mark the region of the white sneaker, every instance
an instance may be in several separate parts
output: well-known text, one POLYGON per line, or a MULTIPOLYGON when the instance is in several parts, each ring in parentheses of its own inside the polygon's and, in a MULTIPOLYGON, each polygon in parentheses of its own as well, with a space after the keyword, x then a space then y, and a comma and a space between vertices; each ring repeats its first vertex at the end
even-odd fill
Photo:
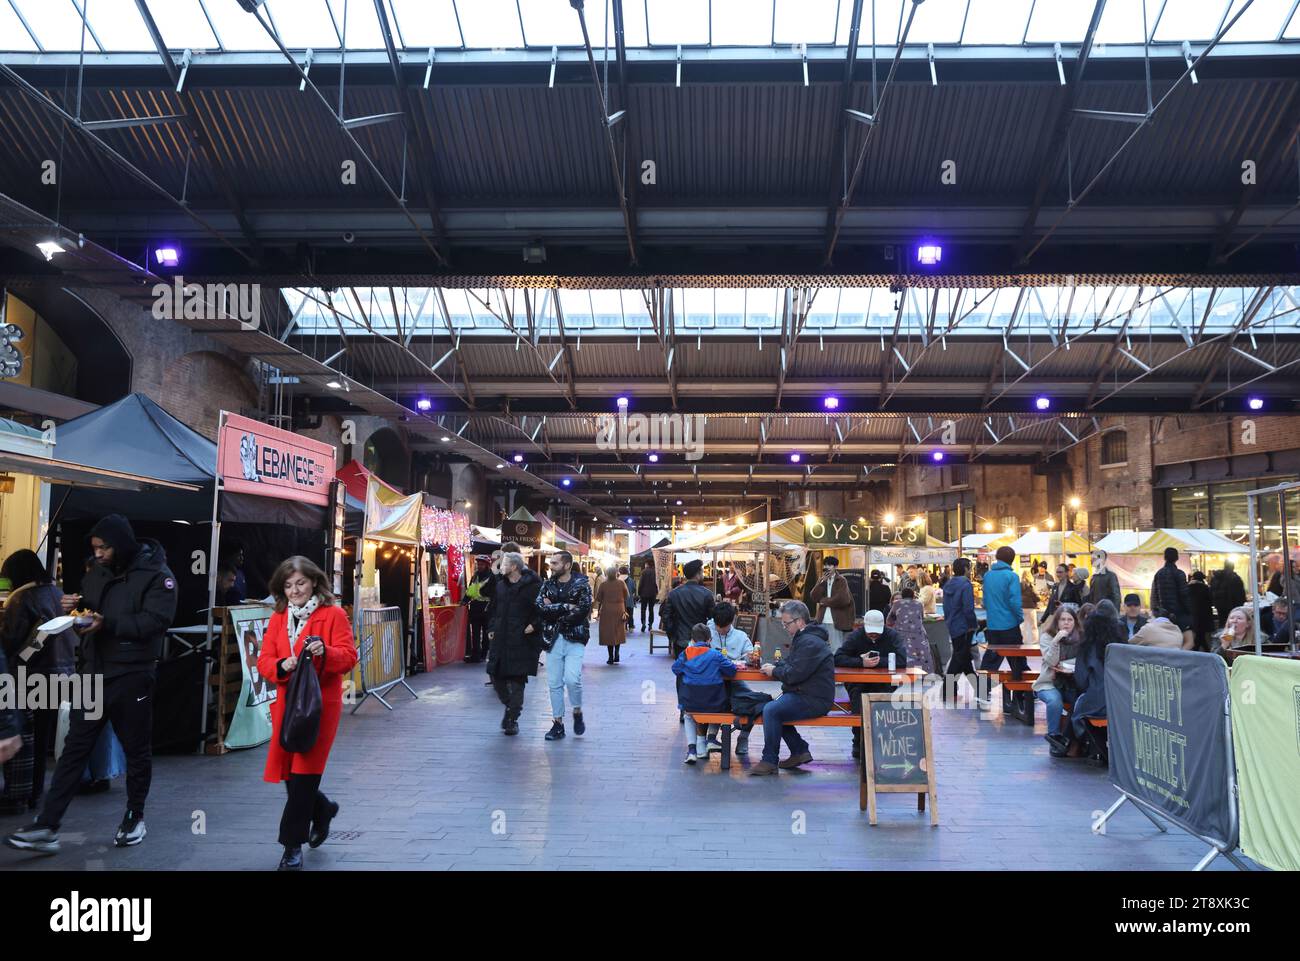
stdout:
POLYGON ((703 738, 697 739, 696 750, 697 755, 702 759, 706 760, 709 752, 707 740, 703 738))
POLYGON ((696 746, 692 744, 687 746, 687 753, 684 759, 684 763, 688 765, 694 765, 697 760, 696 746))
POLYGON ((707 753, 722 753, 722 746, 717 738, 709 738, 707 741, 707 753))

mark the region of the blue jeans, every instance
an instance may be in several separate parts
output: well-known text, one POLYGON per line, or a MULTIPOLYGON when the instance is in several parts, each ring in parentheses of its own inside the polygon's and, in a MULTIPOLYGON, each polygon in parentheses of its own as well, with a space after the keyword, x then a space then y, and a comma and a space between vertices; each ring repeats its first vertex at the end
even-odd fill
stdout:
POLYGON ((1035 696, 1045 704, 1047 723, 1047 734, 1052 735, 1059 734, 1062 720, 1063 699, 1061 691, 1054 687, 1041 690, 1035 690, 1035 696))
POLYGON ((570 703, 574 710, 580 710, 582 705, 582 665, 586 645, 571 641, 560 635, 546 658, 546 670, 553 718, 563 718, 565 714, 564 690, 567 685, 570 703))
POLYGON ((820 705, 803 695, 794 693, 786 693, 765 705, 763 712, 764 746, 762 760, 770 764, 776 764, 778 760, 780 743, 783 738, 792 756, 807 751, 809 746, 793 726, 785 726, 788 721, 807 719, 825 714, 820 705))

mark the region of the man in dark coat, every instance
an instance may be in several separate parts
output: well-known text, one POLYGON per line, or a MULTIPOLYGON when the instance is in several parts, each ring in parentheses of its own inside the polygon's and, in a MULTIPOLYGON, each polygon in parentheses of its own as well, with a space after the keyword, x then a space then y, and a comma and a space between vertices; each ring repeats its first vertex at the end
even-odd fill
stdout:
MULTIPOLYGON (((857 668, 889 667, 889 654, 894 654, 894 668, 901 670, 907 667, 905 643, 895 630, 885 626, 884 616, 878 611, 868 611, 864 619, 863 626, 852 631, 834 656, 834 667, 857 668)), ((862 709, 862 694, 871 689, 867 684, 845 684, 852 705, 854 714, 860 716, 862 709)), ((853 743, 852 756, 856 759, 861 757, 862 744, 860 727, 853 729, 853 743)))
POLYGON ((1184 633, 1184 648, 1189 650, 1193 643, 1192 628, 1192 611, 1186 574, 1176 566, 1180 554, 1176 548, 1170 547, 1164 551, 1165 564, 1154 576, 1151 589, 1150 606, 1152 610, 1162 609, 1168 612, 1170 620, 1184 633))
POLYGON ((870 575, 868 591, 868 609, 887 613, 891 605, 892 595, 889 585, 885 580, 883 574, 878 570, 873 570, 870 575))
POLYGON ((638 584, 636 595, 640 602, 640 619, 642 632, 646 632, 654 622, 653 618, 654 610, 658 595, 658 588, 653 556, 646 563, 642 570, 638 584))
POLYGON ((792 637, 789 656, 779 663, 762 665, 763 674, 782 683, 782 695, 765 705, 763 712, 764 746, 762 761, 750 770, 751 775, 773 775, 779 768, 790 769, 813 760, 808 745, 789 722, 823 716, 833 708, 835 690, 834 659, 825 629, 820 625, 809 623, 810 614, 804 602, 791 600, 780 605, 779 614, 783 626, 792 637), (779 747, 783 738, 791 755, 778 764, 779 747))
POLYGON ((104 725, 110 722, 127 756, 127 811, 114 839, 120 848, 139 844, 146 834, 143 813, 151 781, 152 709, 156 669, 166 631, 172 625, 177 603, 177 586, 160 543, 149 538, 137 539, 128 520, 116 514, 102 518, 91 531, 91 544, 97 562, 82 582, 82 605, 95 612, 90 625, 77 631, 83 638, 82 662, 83 690, 94 688, 90 678, 97 674, 103 678, 102 702, 72 707, 69 730, 42 811, 32 826, 7 837, 4 843, 13 848, 51 855, 59 851, 58 828, 104 725))
POLYGON ((1202 571, 1194 571, 1188 585, 1188 591, 1192 620, 1191 630, 1194 636, 1193 650, 1210 651, 1210 635, 1215 626, 1211 594, 1202 571))
POLYGON ((539 657, 542 646, 542 621, 535 604, 541 584, 540 578, 530 570, 519 552, 510 552, 502 555, 500 563, 500 576, 495 585, 493 608, 494 616, 488 631, 490 645, 487 660, 487 669, 498 697, 506 708, 502 723, 503 733, 511 736, 519 734, 518 719, 522 711, 527 678, 537 676, 539 657))
POLYGON ((1246 600, 1246 590, 1241 577, 1235 571, 1233 562, 1226 559, 1223 569, 1214 575, 1210 586, 1213 604, 1217 613, 1217 627, 1223 627, 1231 611, 1236 607, 1245 606, 1246 600))
POLYGON ((478 663, 483 661, 488 651, 489 609, 496 578, 490 568, 490 556, 479 554, 476 558, 476 569, 461 602, 467 606, 467 633, 465 662, 478 663))
POLYGON ((670 592, 660 610, 660 625, 667 635, 670 643, 670 654, 674 660, 689 645, 692 627, 696 624, 705 623, 711 618, 716 599, 713 592, 703 585, 703 562, 697 558, 683 566, 684 582, 670 592))

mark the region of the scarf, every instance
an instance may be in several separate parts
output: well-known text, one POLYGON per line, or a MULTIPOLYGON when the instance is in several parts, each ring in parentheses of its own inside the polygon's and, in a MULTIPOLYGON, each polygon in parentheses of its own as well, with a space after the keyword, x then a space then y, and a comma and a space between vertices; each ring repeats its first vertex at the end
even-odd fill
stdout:
POLYGON ((290 656, 295 653, 294 649, 304 626, 311 615, 319 606, 319 596, 313 595, 305 604, 299 607, 289 603, 286 609, 290 656))

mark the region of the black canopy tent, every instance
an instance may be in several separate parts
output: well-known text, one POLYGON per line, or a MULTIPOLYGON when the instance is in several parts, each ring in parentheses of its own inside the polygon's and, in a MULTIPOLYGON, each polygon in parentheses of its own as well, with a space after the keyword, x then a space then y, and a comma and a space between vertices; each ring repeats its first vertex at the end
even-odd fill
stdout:
POLYGON ((668 538, 662 538, 644 551, 631 555, 630 562, 643 565, 648 562, 652 563, 652 551, 656 549, 664 547, 671 543, 668 538))

